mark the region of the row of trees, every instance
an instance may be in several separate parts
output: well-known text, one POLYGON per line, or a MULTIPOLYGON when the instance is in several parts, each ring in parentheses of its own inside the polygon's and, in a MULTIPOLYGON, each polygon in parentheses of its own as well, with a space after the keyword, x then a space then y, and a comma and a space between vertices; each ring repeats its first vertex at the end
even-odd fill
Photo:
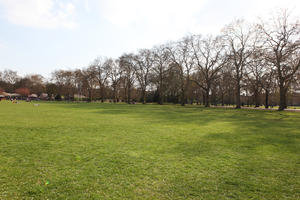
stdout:
MULTIPOLYGON (((208 108, 211 104, 235 104, 237 108, 241 108, 241 96, 251 96, 251 103, 257 106, 262 104, 261 96, 265 97, 264 105, 269 108, 270 96, 279 98, 279 111, 287 108, 287 97, 289 92, 293 92, 299 86, 300 76, 300 25, 298 20, 292 20, 287 11, 282 11, 268 21, 261 21, 255 24, 250 24, 243 20, 237 20, 224 27, 220 35, 190 35, 178 41, 165 44, 149 49, 142 49, 135 53, 124 54, 117 59, 100 57, 94 60, 87 68, 74 70, 58 70, 52 73, 51 82, 43 83, 43 78, 37 75, 20 79, 14 77, 13 72, 7 70, 2 73, 1 84, 8 83, 16 87, 29 87, 31 91, 45 92, 49 94, 62 95, 67 99, 71 99, 76 94, 84 94, 89 100, 98 99, 102 101, 110 98, 114 103, 122 100, 127 102, 138 101, 145 103, 149 101, 161 103, 168 102, 184 104, 193 102, 202 103, 208 108)), ((273 100, 272 104, 277 103, 273 100)))
POLYGON ((46 81, 44 77, 38 74, 30 75, 23 77, 19 76, 16 71, 8 70, 3 70, 5 71, 0 71, 0 92, 5 92, 3 91, 10 92, 15 92, 24 95, 29 95, 31 90, 34 93, 40 94, 44 92, 46 87, 45 88, 46 81))

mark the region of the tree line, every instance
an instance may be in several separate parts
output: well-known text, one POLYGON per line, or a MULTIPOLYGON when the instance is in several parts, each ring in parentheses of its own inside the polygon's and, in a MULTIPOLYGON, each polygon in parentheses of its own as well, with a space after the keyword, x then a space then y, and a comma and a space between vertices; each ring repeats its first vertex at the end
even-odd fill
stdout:
POLYGON ((11 92, 17 90, 21 93, 46 93, 59 99, 62 95, 65 100, 73 100, 75 95, 78 99, 86 97, 88 101, 98 100, 102 102, 109 100, 113 102, 123 101, 129 103, 138 101, 143 103, 154 102, 161 104, 168 102, 179 103, 183 106, 188 103, 200 103, 208 107, 212 105, 235 105, 238 109, 245 103, 243 98, 247 97, 247 104, 251 104, 257 107, 263 104, 267 109, 270 104, 279 106, 279 110, 284 110, 288 104, 288 95, 300 88, 300 24, 298 19, 293 19, 287 10, 283 10, 268 20, 260 20, 256 23, 249 23, 244 20, 236 20, 225 26, 218 35, 189 35, 177 41, 167 43, 148 49, 141 49, 135 53, 125 53, 116 59, 103 57, 96 58, 88 67, 74 70, 57 70, 52 73, 51 79, 47 81, 40 75, 32 75, 20 78, 15 71, 7 70, 0 72, 0 89, 11 92))

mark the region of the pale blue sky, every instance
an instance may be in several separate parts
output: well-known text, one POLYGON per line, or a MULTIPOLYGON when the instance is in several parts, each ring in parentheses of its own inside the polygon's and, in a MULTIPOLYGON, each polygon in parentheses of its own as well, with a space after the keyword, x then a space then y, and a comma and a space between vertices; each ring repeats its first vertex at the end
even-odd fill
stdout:
POLYGON ((122 53, 135 51, 141 48, 149 48, 155 45, 171 40, 176 40, 190 33, 199 34, 216 33, 226 24, 237 18, 244 18, 252 21, 258 16, 263 16, 279 8, 289 8, 295 13, 300 13, 300 0, 254 0, 250 1, 236 0, 137 0, 9 0, 0 0, 0 70, 7 69, 13 69, 23 75, 37 73, 49 77, 51 72, 57 69, 72 69, 86 66, 98 56, 119 57, 122 53))

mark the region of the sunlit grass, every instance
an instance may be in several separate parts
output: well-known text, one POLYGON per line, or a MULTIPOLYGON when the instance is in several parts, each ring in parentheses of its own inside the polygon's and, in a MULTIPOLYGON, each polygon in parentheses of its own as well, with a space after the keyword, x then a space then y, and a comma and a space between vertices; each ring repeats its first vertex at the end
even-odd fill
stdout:
POLYGON ((0 102, 0 199, 194 199, 300 199, 300 113, 269 111, 224 109, 214 108, 206 109, 195 106, 182 107, 174 105, 141 105, 82 103, 39 103, 39 107, 31 103, 13 104, 9 102, 0 102))

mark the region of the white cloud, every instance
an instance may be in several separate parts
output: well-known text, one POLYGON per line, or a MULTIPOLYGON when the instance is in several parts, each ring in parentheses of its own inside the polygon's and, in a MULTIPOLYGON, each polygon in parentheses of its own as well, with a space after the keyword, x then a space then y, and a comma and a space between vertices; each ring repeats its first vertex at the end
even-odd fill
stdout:
POLYGON ((295 12, 299 12, 300 0, 254 0, 250 1, 232 0, 141 0, 101 0, 100 2, 96 0, 89 0, 91 4, 99 6, 98 12, 108 23, 114 27, 114 39, 110 40, 115 43, 114 51, 119 51, 122 47, 122 51, 133 51, 140 48, 149 48, 154 45, 164 43, 170 40, 177 40, 189 33, 194 34, 218 34, 225 25, 238 18, 243 18, 250 21, 256 20, 258 16, 265 17, 266 13, 268 15, 277 8, 289 8, 295 12))
POLYGON ((185 32, 190 30, 196 24, 196 20, 195 15, 202 9, 204 4, 206 0, 125 0, 105 0, 100 4, 102 16, 112 24, 116 26, 121 28, 136 27, 141 27, 150 31, 154 33, 157 32, 161 35, 169 34, 172 38, 177 37, 185 32))
POLYGON ((200 26, 206 32, 210 30, 214 30, 221 28, 217 26, 221 23, 224 25, 230 22, 225 20, 242 17, 251 20, 255 19, 259 16, 264 16, 268 15, 277 8, 287 8, 295 12, 300 11, 300 0, 254 0, 245 2, 238 0, 166 0, 102 0, 100 3, 100 12, 102 16, 112 24, 118 27, 123 28, 133 27, 152 28, 162 33, 167 30, 171 35, 173 31, 183 32, 190 31, 199 30, 200 26), (217 20, 213 18, 218 17, 217 20), (199 18, 200 15, 203 18, 199 18))
POLYGON ((281 9, 287 9, 292 12, 293 15, 299 15, 300 11, 300 0, 252 0, 247 2, 239 0, 211 0, 205 6, 200 14, 199 19, 205 19, 198 21, 198 30, 205 33, 215 33, 219 32, 222 27, 236 19, 242 18, 250 22, 254 22, 258 20, 258 18, 268 19, 274 14, 281 9))
POLYGON ((77 25, 74 21, 75 7, 71 2, 67 3, 67 2, 63 3, 59 1, 53 0, 0 0, 0 6, 2 7, 4 16, 6 19, 15 24, 33 27, 46 28, 57 28, 61 27, 66 28, 73 28, 77 25))

